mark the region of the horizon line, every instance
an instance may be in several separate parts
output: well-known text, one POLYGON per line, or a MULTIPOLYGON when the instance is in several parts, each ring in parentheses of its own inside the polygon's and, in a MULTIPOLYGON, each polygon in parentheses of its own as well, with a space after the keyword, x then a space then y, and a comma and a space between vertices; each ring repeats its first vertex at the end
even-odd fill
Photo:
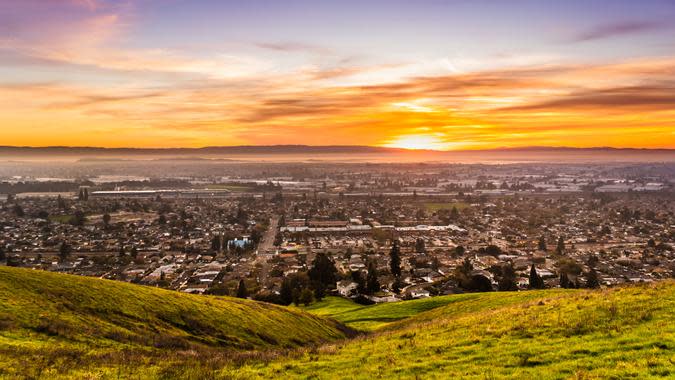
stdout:
POLYGON ((588 147, 535 145, 511 147, 504 147, 468 149, 451 149, 447 150, 433 149, 420 149, 380 146, 376 145, 354 145, 340 144, 322 145, 300 144, 287 144, 253 145, 244 144, 242 145, 218 145, 194 147, 139 147, 127 146, 119 147, 87 146, 51 145, 40 146, 18 145, 0 145, 0 149, 74 149, 109 150, 136 150, 140 151, 147 150, 159 151, 182 150, 195 150, 241 148, 350 148, 364 148, 388 151, 411 152, 426 152, 441 153, 464 152, 497 151, 547 149, 556 150, 624 150, 647 151, 675 151, 675 147, 658 148, 644 147, 591 146, 593 147, 588 147))

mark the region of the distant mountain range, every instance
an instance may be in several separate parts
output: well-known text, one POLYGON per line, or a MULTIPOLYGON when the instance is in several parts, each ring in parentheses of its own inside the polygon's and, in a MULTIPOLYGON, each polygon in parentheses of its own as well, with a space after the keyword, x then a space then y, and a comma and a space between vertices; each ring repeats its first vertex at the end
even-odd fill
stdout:
POLYGON ((0 146, 0 159, 6 161, 34 158, 42 160, 55 158, 76 159, 89 161, 102 160, 138 159, 175 160, 251 159, 251 156, 264 156, 266 160, 284 160, 283 156, 306 161, 327 160, 370 161, 374 159, 390 161, 429 161, 480 162, 509 161, 586 162, 603 161, 608 162, 631 161, 654 162, 675 162, 675 149, 648 149, 603 147, 583 148, 535 146, 529 147, 450 151, 422 150, 353 145, 312 146, 308 145, 279 145, 251 146, 217 146, 197 148, 117 148, 56 146, 46 147, 32 147, 0 146))
POLYGON ((477 150, 456 150, 450 151, 428 150, 413 150, 398 148, 354 145, 330 145, 322 146, 300 145, 266 145, 262 146, 250 145, 243 145, 239 146, 215 146, 196 148, 117 148, 56 146, 40 147, 16 146, 0 146, 0 154, 45 154, 88 155, 134 155, 139 154, 162 155, 188 155, 211 154, 299 154, 306 153, 321 154, 362 153, 401 153, 420 152, 445 154, 491 152, 567 152, 571 153, 588 152, 610 152, 623 153, 630 152, 653 153, 675 153, 675 149, 620 148, 606 147, 577 148, 573 147, 559 147, 537 146, 510 148, 509 147, 477 150))

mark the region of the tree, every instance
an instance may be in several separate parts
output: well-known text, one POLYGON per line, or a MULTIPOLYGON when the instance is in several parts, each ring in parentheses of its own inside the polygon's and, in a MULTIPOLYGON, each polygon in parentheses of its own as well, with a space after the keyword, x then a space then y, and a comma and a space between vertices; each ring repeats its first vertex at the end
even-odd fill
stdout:
POLYGON ((65 242, 62 242, 59 248, 59 258, 61 262, 65 261, 69 256, 71 251, 71 247, 65 242))
POLYGON ((375 262, 371 261, 368 266, 368 271, 366 283, 366 289, 368 294, 372 294, 380 290, 380 284, 378 278, 377 270, 375 262))
POLYGON ((14 214, 18 217, 24 217, 25 215, 25 213, 23 209, 19 204, 15 204, 14 208, 13 209, 14 214))
POLYGON ((587 272, 585 276, 586 282, 586 287, 589 288, 599 288, 600 286, 599 277, 596 271, 592 266, 591 269, 587 272))
POLYGON ((458 285, 463 288, 467 290, 471 288, 471 278, 474 268, 469 257, 466 257, 463 261, 461 265, 455 268, 453 276, 458 285))
POLYGON ((546 286, 543 280, 538 274, 536 270, 536 268, 534 264, 532 264, 529 277, 529 288, 532 289, 542 289, 546 286))
POLYGON ((138 255, 138 251, 136 247, 132 247, 130 251, 130 256, 134 259, 136 259, 138 255))
POLYGON ((336 281, 337 270, 332 260, 324 253, 320 252, 316 256, 312 262, 312 266, 308 273, 309 277, 314 288, 316 298, 320 300, 324 295, 326 289, 335 287, 336 281))
POLYGON ((280 296, 281 304, 286 305, 290 305, 293 301, 293 288, 291 280, 289 277, 286 277, 282 282, 280 290, 280 296))
POLYGON ((492 245, 488 245, 484 250, 485 254, 492 256, 497 257, 502 254, 501 248, 497 247, 499 246, 494 245, 490 244, 492 245))
POLYGON ((416 240, 415 247, 416 252, 420 253, 424 253, 426 252, 425 243, 423 239, 421 238, 419 238, 416 240))
POLYGON ((390 253, 390 268, 392 275, 397 277, 401 275, 401 264, 400 249, 399 245, 398 240, 394 240, 390 253))
POLYGON ((292 303, 299 304, 299 298, 302 290, 308 287, 309 283, 309 279, 306 273, 302 272, 297 272, 299 273, 294 273, 288 276, 283 280, 280 291, 280 297, 282 304, 286 305, 290 305, 292 303))
POLYGON ((399 294, 401 289, 402 283, 400 276, 396 276, 392 284, 392 290, 395 294, 399 294))
POLYGON ((314 301, 314 297, 313 294, 311 290, 307 288, 306 288, 301 291, 299 298, 300 303, 306 305, 304 306, 308 306, 314 301))
POLYGON ((248 291, 247 291, 245 283, 243 279, 240 279, 236 295, 237 298, 247 298, 248 296, 248 291))
POLYGON ((361 270, 356 270, 358 271, 352 271, 351 273, 352 281, 353 281, 358 284, 357 285, 357 292, 361 294, 363 294, 367 292, 366 280, 363 278, 361 270))
POLYGON ((565 288, 565 289, 569 288, 573 288, 573 285, 569 279, 568 275, 566 273, 562 272, 560 274, 559 284, 561 288, 565 288))
POLYGON ((211 243, 211 250, 215 252, 220 252, 221 248, 221 239, 220 235, 216 235, 212 238, 211 243))
POLYGON ((75 226, 83 226, 86 220, 86 217, 83 211, 79 210, 78 210, 74 212, 73 216, 70 221, 71 224, 75 226))
POLYGON ((450 213, 450 218, 454 221, 458 220, 459 218, 459 214, 458 210, 456 206, 453 206, 450 213))
POLYGON ((560 236, 557 243, 556 252, 559 255, 563 255, 565 250, 565 246, 564 239, 562 236, 560 236))
POLYGON ((470 290, 480 292, 488 292, 493 290, 491 280, 485 276, 481 274, 476 274, 471 277, 470 283, 467 290, 470 290))
POLYGON ((501 267, 501 275, 498 282, 498 291, 510 291, 519 290, 516 282, 516 276, 514 267, 512 262, 509 263, 501 267))
POLYGON ((538 245, 538 249, 542 251, 547 251, 547 246, 546 241, 544 236, 542 235, 539 240, 538 245))
POLYGON ((105 227, 107 228, 109 226, 111 219, 111 218, 110 214, 106 213, 103 216, 103 222, 105 227))
POLYGON ((454 255, 457 256, 462 256, 464 255, 466 250, 465 249, 462 245, 458 245, 460 246, 456 246, 454 250, 454 255))
POLYGON ((6 259, 6 255, 5 250, 3 246, 0 246, 0 261, 5 261, 6 259))

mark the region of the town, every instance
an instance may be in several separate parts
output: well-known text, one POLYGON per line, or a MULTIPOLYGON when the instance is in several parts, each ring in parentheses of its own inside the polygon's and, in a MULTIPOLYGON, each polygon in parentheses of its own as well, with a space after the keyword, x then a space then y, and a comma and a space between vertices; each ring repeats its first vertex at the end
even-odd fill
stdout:
POLYGON ((308 304, 328 294, 342 295, 366 304, 468 292, 564 287, 606 287, 624 283, 645 282, 675 277, 675 164, 540 164, 528 163, 501 165, 470 164, 231 163, 182 160, 153 162, 138 169, 125 162, 68 163, 60 167, 25 164, 0 167, 0 264, 118 280, 194 293, 238 296, 282 304, 308 304))

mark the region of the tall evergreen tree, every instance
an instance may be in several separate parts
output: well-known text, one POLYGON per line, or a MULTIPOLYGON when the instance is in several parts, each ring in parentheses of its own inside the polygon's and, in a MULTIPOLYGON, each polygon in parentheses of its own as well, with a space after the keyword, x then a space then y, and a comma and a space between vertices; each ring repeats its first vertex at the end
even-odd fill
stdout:
POLYGON ((417 253, 425 253, 426 251, 425 243, 423 239, 422 238, 418 238, 416 241, 415 245, 415 249, 417 253))
POLYGON ((546 237, 542 235, 539 240, 538 245, 538 249, 542 251, 547 251, 547 246, 545 238, 546 237))
POLYGON ((561 236, 560 236, 557 243, 556 252, 559 256, 560 255, 564 254, 565 248, 564 238, 561 236))
POLYGON ((71 247, 64 241, 65 242, 62 242, 59 248, 59 258, 62 262, 66 260, 69 256, 71 251, 71 247))
POLYGON ((324 253, 320 252, 316 256, 312 262, 312 266, 308 273, 310 279, 315 292, 315 297, 319 300, 323 298, 326 289, 334 287, 336 283, 337 270, 332 260, 324 253))
POLYGON ((351 271, 352 282, 353 281, 357 283, 357 292, 360 294, 365 294, 367 291, 366 281, 362 275, 361 270, 351 271))
POLYGON ((536 268, 534 264, 532 264, 529 277, 529 288, 532 289, 542 289, 546 286, 545 285, 542 278, 537 274, 536 268))
POLYGON ((595 269, 596 268, 591 267, 591 269, 585 274, 586 286, 588 288, 599 288, 600 286, 599 277, 595 269))
POLYGON ((562 272, 560 274, 559 284, 561 288, 565 288, 565 289, 573 287, 571 282, 570 282, 569 278, 566 273, 562 272))
POLYGON ((247 298, 248 296, 248 291, 247 291, 245 283, 243 279, 240 279, 236 295, 237 298, 247 298))
POLYGON ((498 291, 510 291, 519 290, 516 281, 516 276, 512 261, 508 263, 501 268, 502 272, 498 282, 498 291))
POLYGON ((378 278, 377 270, 375 262, 371 261, 368 266, 368 271, 366 285, 367 289, 366 289, 369 294, 372 294, 380 290, 380 284, 378 278))
POLYGON ((280 290, 280 295, 281 303, 284 305, 290 305, 293 301, 293 290, 292 281, 290 278, 286 277, 282 282, 280 290))
POLYGON ((398 240, 396 238, 393 243, 390 253, 390 268, 392 275, 397 277, 401 275, 401 268, 400 263, 401 265, 400 249, 398 240))

